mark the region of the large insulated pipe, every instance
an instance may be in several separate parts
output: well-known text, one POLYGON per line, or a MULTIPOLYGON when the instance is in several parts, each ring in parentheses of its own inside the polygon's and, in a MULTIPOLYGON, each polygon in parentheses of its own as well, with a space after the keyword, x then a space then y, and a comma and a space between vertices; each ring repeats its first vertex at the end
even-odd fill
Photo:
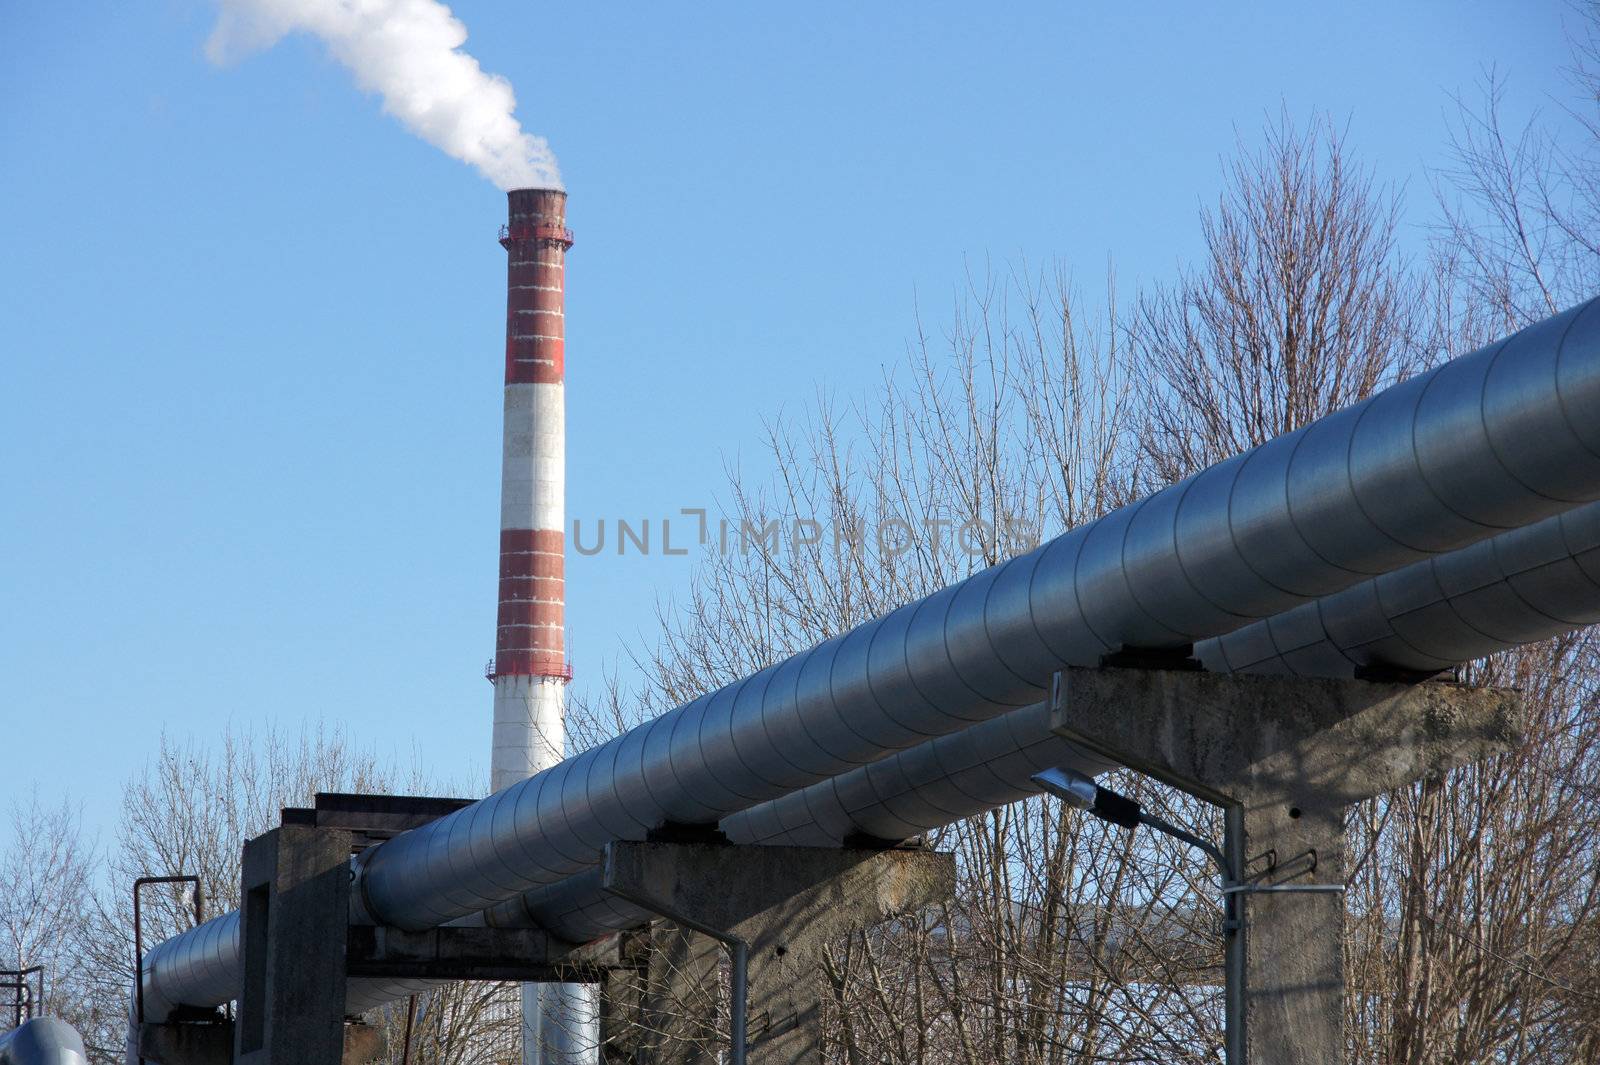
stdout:
MULTIPOLYGON (((508 253, 507 309, 498 597, 495 658, 490 676, 495 686, 490 789, 497 792, 561 761, 565 754, 564 695, 570 676, 564 626, 565 427, 564 336, 565 257, 574 240, 565 220, 566 193, 556 189, 519 189, 508 192, 508 221, 499 240, 508 253)), ((522 989, 524 1061, 532 1065, 581 1065, 591 1058, 593 1007, 586 986, 527 984, 522 989)))
MULTIPOLYGON (((1213 671, 1351 678, 1361 668, 1429 672, 1600 622, 1600 503, 1595 503, 1362 583, 1350 589, 1198 645, 1195 653, 1213 671)), ((1042 702, 925 744, 725 818, 720 827, 736 843, 834 847, 859 836, 898 842, 1037 793, 1032 774, 1058 765, 1095 775, 1111 765, 1050 732, 1050 704, 1042 702)), ((497 905, 484 915, 488 924, 518 926, 535 923, 577 943, 643 923, 652 915, 603 891, 598 868, 497 905)))
POLYGON ((88 1065, 84 1043, 76 1030, 61 1020, 41 1017, 27 1021, 11 1031, 0 1036, 0 1065, 88 1065))
POLYGON ((434 927, 594 866, 610 839, 639 837, 665 822, 707 823, 1043 698, 1050 676, 1065 664, 1090 665, 1122 647, 1178 647, 1224 633, 1394 569, 1600 497, 1600 303, 1592 301, 1251 450, 1010 560, 676 709, 480 802, 366 852, 358 866, 358 892, 373 920, 408 928, 434 927))
MULTIPOLYGON (((1594 503, 1353 586, 1339 593, 1196 645, 1195 652, 1212 671, 1351 677, 1361 668, 1383 668, 1426 672, 1600 622, 1600 503, 1594 503)), ((1029 778, 1040 769, 1063 765, 1093 774, 1109 767, 1103 760, 1050 733, 1048 704, 1041 702, 923 744, 729 817, 719 825, 733 842, 835 847, 853 836, 900 840, 1037 793, 1029 778)), ((237 916, 227 913, 198 930, 163 943, 147 957, 146 1010, 163 1017, 176 1004, 215 1005, 233 996, 237 976, 237 916)), ((577 942, 636 924, 650 916, 601 892, 598 868, 498 904, 483 915, 487 923, 516 927, 535 921, 555 934, 577 942)), ((375 1006, 413 989, 379 981, 351 981, 348 1002, 352 1012, 375 1006)))
MULTIPOLYGON (((1592 413, 1600 387, 1600 316, 1592 302, 1215 468, 1120 512, 666 715, 459 813, 375 848, 363 877, 377 917, 418 928, 467 914, 590 867, 608 838, 637 838, 663 820, 710 822, 783 794, 768 780, 775 767, 790 766, 782 778, 820 781, 819 749, 837 765, 860 751, 862 765, 913 743, 905 737, 951 732, 993 713, 997 692, 1015 692, 1017 708, 1042 699, 1049 675, 1064 664, 1095 664, 1103 648, 1173 644, 1171 624, 1214 634, 1240 627, 1245 606, 1269 617, 1311 596, 1312 581, 1295 577, 1298 557, 1317 581, 1349 587, 1360 567, 1383 573, 1438 546, 1562 511, 1561 499, 1595 495, 1600 473, 1600 426, 1592 413), (768 799, 749 800, 733 786, 754 792, 752 763, 761 766, 768 799), (1543 458, 1528 452, 1528 440, 1549 445, 1543 458)), ((146 1002, 215 1005, 237 995, 237 927, 221 928, 231 915, 161 944, 146 957, 146 1002)))

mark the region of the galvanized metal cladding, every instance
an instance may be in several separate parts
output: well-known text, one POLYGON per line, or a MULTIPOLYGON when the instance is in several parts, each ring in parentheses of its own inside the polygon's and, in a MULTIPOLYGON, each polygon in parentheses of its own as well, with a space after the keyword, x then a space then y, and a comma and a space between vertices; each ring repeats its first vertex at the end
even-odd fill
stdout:
POLYGON ((1344 677, 1374 666, 1423 674, 1448 669, 1462 662, 1600 622, 1600 505, 1588 504, 1457 551, 1383 575, 1336 594, 1206 642, 1196 649, 1208 669, 1344 677))
MULTIPOLYGON (((1594 503, 1370 580, 1328 597, 1199 644, 1194 653, 1212 671, 1348 678, 1364 667, 1425 673, 1600 622, 1600 503, 1594 503)), ((1038 703, 729 816, 719 826, 732 842, 835 847, 854 837, 905 840, 1038 792, 1030 776, 1058 765, 1094 775, 1109 767, 1096 756, 1051 733, 1048 703, 1038 703)), ((603 892, 597 870, 534 890, 484 912, 487 923, 515 926, 532 922, 578 942, 637 925, 649 915, 603 892)))
MULTIPOLYGON (((1042 770, 1064 765, 1092 775, 1114 768, 1107 761, 1056 736, 1050 730, 1050 706, 1041 701, 959 732, 947 735, 723 819, 719 827, 732 843, 832 847, 863 839, 897 843, 980 812, 1037 794, 1029 778, 1042 770)), ((603 891, 601 870, 593 869, 553 885, 538 888, 483 912, 484 923, 513 927, 536 923, 556 935, 579 943, 645 922, 650 914, 603 891)))
POLYGON ((186 932, 160 943, 145 954, 142 967, 145 1016, 150 1019, 163 1020, 179 1005, 204 1007, 220 1005, 237 995, 242 962, 239 911, 230 911, 209 920, 186 932))
POLYGON ((469 807, 367 853, 357 879, 370 918, 408 928, 431 928, 595 865, 609 839, 638 837, 663 822, 707 823, 1043 698, 1050 674, 1065 665, 1092 665, 1120 647, 1176 647, 1222 634, 1392 570, 1600 497, 1600 421, 1581 418, 1600 403, 1600 308, 1592 301, 1238 456, 1022 555, 705 696, 469 807))
MULTIPOLYGON (((894 839, 1006 801, 1040 763, 1092 765, 1046 732, 1039 708, 1051 675, 1065 665, 1094 666, 1109 651, 1191 645, 1214 668, 1343 674, 1374 661, 1423 670, 1589 623, 1600 596, 1594 552, 1600 457, 1600 303, 1595 300, 1228 461, 1020 556, 692 702, 473 805, 366 852, 358 866, 359 919, 424 929, 503 904, 558 922, 564 905, 574 928, 620 927, 592 907, 594 870, 607 841, 638 837, 665 822, 713 824, 743 841, 836 841, 846 830, 894 839)), ((145 978, 167 1001, 210 1004, 235 993, 237 948, 198 930, 152 950, 145 978)))

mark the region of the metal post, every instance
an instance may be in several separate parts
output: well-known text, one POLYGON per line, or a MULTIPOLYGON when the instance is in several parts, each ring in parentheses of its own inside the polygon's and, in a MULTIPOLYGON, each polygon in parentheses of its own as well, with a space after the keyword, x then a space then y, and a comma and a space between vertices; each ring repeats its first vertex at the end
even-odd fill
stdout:
POLYGON ((744 940, 731 937, 731 987, 730 1020, 732 1047, 731 1055, 732 1065, 745 1065, 748 1027, 748 968, 749 946, 744 940))
POLYGON ((747 941, 736 935, 710 926, 669 909, 658 901, 635 893, 616 891, 617 894, 643 909, 682 927, 705 935, 723 944, 729 950, 731 971, 730 1032, 730 1048, 729 1065, 746 1065, 748 1033, 748 971, 749 945, 747 941))
POLYGON ((1318 893, 1343 892, 1343 884, 1309 884, 1257 885, 1245 883, 1244 806, 1234 803, 1220 804, 1224 814, 1224 843, 1223 848, 1143 810, 1137 802, 1096 784, 1089 776, 1060 766, 1034 775, 1032 781, 1071 806, 1129 830, 1142 825, 1192 846, 1209 856, 1220 873, 1225 947, 1225 1060, 1228 1065, 1248 1065, 1245 1015, 1246 946, 1243 895, 1257 893, 1318 893))
POLYGON ((18 1027, 26 1020, 42 1015, 44 1003, 44 968, 41 964, 14 970, 0 970, 0 977, 8 978, 0 982, 0 987, 14 992, 13 1009, 14 1019, 13 1028, 18 1027), (38 989, 36 996, 28 977, 33 977, 38 989))
POLYGON ((409 1065, 412 1045, 412 1030, 415 1017, 417 996, 413 993, 408 998, 402 1057, 402 1065, 409 1065))
MULTIPOLYGON (((135 879, 132 887, 135 946, 135 961, 134 976, 136 1007, 136 1018, 139 1024, 144 1024, 144 997, 141 898, 141 890, 149 885, 187 883, 193 885, 194 919, 194 928, 204 923, 204 907, 201 881, 198 876, 181 874, 172 876, 143 877, 135 879)), ((142 1065, 144 1058, 140 1059, 142 1065)))
MULTIPOLYGON (((1225 1037, 1225 1062, 1229 1065, 1246 1065, 1244 976, 1246 967, 1245 932, 1243 921, 1243 900, 1240 893, 1226 890, 1231 884, 1225 884, 1223 928, 1225 947, 1224 983, 1225 1037)), ((1244 810, 1240 804, 1229 804, 1223 808, 1224 820, 1224 853, 1228 866, 1235 870, 1243 870, 1245 862, 1244 810)))

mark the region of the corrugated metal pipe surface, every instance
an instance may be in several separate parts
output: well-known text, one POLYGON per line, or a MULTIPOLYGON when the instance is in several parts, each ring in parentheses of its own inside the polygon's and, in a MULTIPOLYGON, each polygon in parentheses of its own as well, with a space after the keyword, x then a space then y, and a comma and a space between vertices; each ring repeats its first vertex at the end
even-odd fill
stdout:
POLYGON ((624 735, 367 853, 358 883, 374 919, 408 928, 433 927, 593 866, 609 839, 638 837, 663 822, 707 823, 1042 698, 1051 674, 1065 664, 1091 665, 1120 647, 1169 647, 1204 640, 1383 573, 1600 497, 1600 333, 1600 307, 1593 301, 1225 462, 1015 558, 662 715, 624 735))
MULTIPOLYGON (((469 807, 366 852, 357 877, 367 919, 416 929, 442 924, 592 868, 609 839, 638 837, 663 822, 708 823, 1043 699, 1050 676, 1064 665, 1095 665, 1108 650, 1198 643, 1414 563, 1600 498, 1600 305, 1593 301, 1219 465, 1018 557, 677 709, 469 807)), ((165 1001, 212 1005, 237 993, 237 952, 203 927, 153 951, 145 980, 165 1001)))
MULTIPOLYGON (((1598 502, 1394 572, 1199 645, 1196 651, 1209 670, 1349 677, 1361 666, 1431 671, 1600 622, 1600 509, 1598 502)), ((726 818, 720 826, 733 842, 835 847, 854 836, 900 841, 1039 792, 1029 778, 1040 770, 1062 765, 1095 775, 1110 766, 1049 731, 1049 705, 1043 702, 927 743, 726 818)), ((579 942, 646 922, 650 915, 601 891, 599 870, 592 870, 494 907, 484 915, 488 923, 516 926, 536 922, 557 935, 579 942)))

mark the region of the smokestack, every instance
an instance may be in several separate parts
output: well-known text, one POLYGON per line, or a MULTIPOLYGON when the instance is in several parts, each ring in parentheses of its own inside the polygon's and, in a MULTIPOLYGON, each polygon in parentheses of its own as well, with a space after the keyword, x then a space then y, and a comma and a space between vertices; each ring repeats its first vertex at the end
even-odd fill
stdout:
MULTIPOLYGON (((565 421, 564 408, 564 260, 573 238, 565 223, 565 192, 551 188, 523 188, 508 192, 509 216, 499 240, 508 253, 508 277, 498 614, 495 658, 489 674, 495 689, 490 789, 497 791, 561 762, 565 755, 564 693, 571 676, 564 630, 565 421)), ((523 1061, 529 1065, 593 1065, 597 1057, 597 1010, 591 991, 583 985, 529 984, 521 988, 523 1061)))
POLYGON ((556 189, 536 188, 509 191, 509 219, 499 238, 508 253, 508 277, 498 618, 495 656, 491 676, 495 688, 491 786, 496 791, 560 761, 564 756, 564 690, 571 676, 564 635, 564 531, 565 435, 564 412, 564 258, 573 241, 564 216, 566 193, 556 189))

